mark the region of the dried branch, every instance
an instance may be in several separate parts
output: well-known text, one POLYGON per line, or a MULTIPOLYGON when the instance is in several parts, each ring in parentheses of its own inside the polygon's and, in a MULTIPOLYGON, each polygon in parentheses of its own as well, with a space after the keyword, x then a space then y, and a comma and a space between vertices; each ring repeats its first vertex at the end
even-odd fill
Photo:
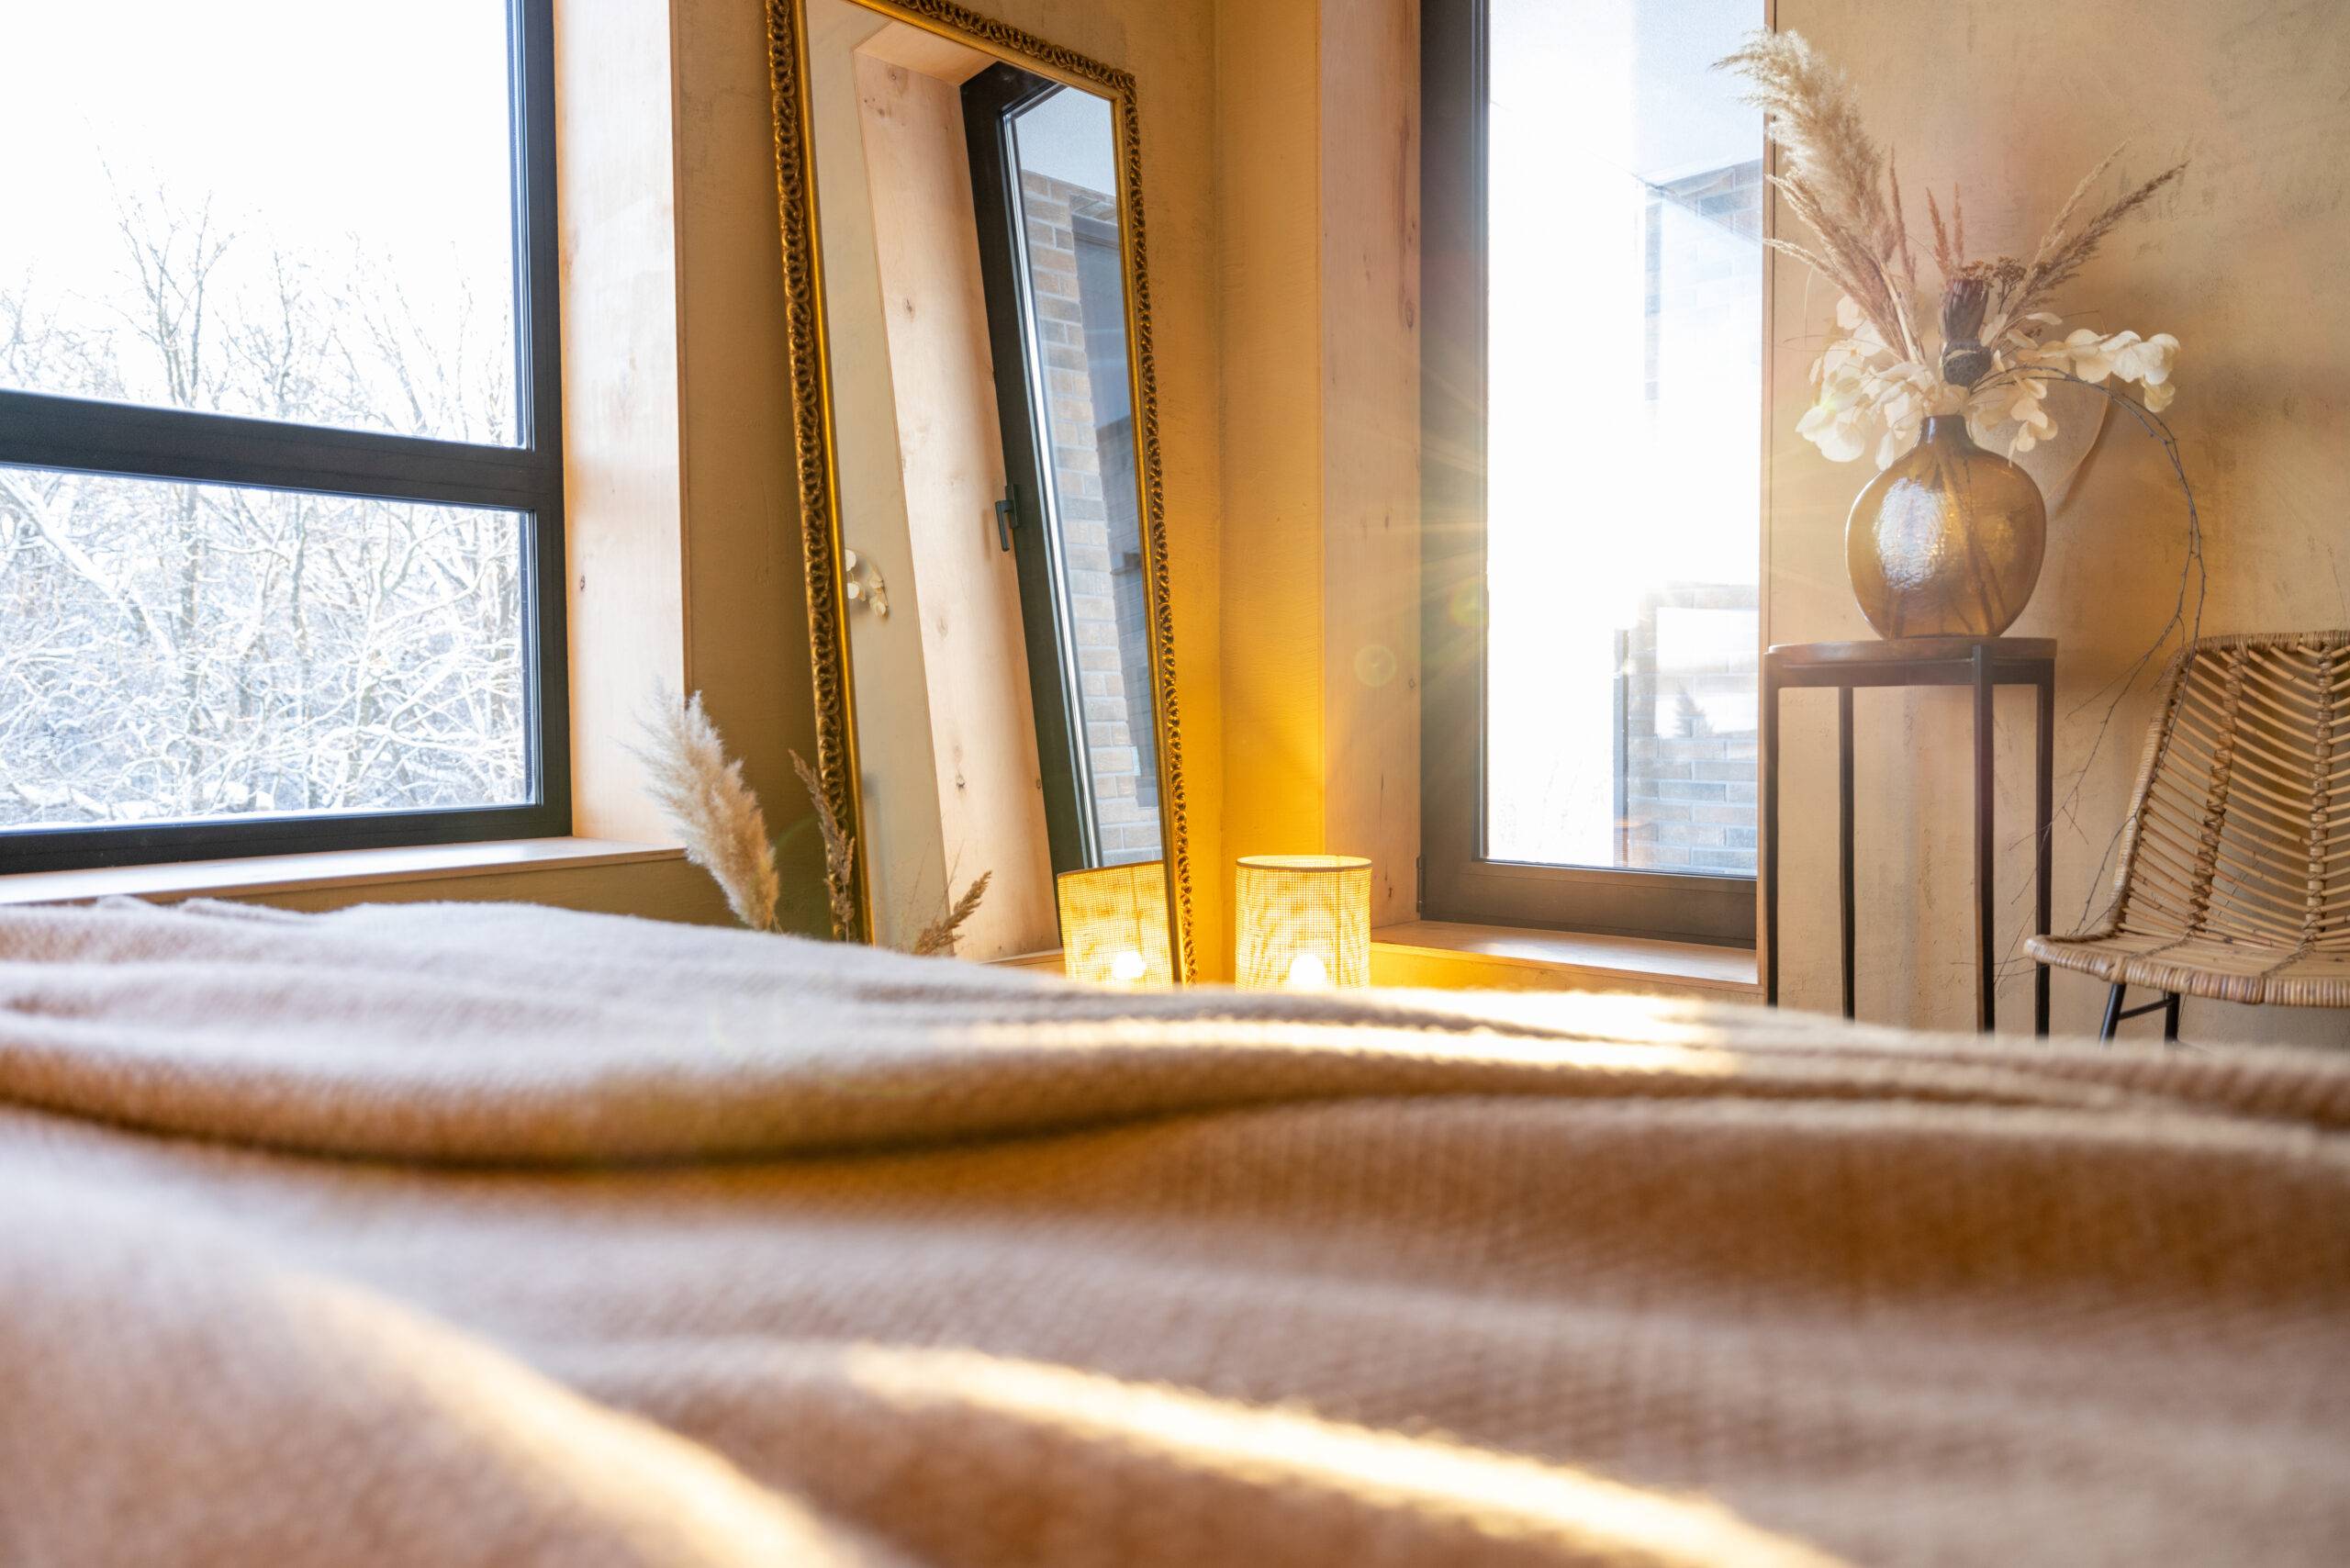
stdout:
POLYGON ((1906 296, 1914 297, 1916 289, 1916 271, 1901 203, 1897 160, 1889 151, 1887 156, 1887 191, 1894 230, 1897 240, 1900 280, 1906 296))
POLYGON ((814 767, 795 749, 789 753, 796 771, 811 799, 824 847, 829 914, 835 939, 849 940, 856 927, 854 885, 854 837, 845 830, 833 808, 814 767))
MULTIPOLYGON (((1926 195, 1927 209, 1934 241, 1933 255, 1938 272, 1946 284, 1963 264, 1963 241, 1953 243, 1932 192, 1930 188, 1926 195)), ((1959 197, 1954 188, 1953 205, 1953 218, 1955 223, 1959 216, 1959 197)), ((1963 237, 1963 226, 1958 230, 1963 237)))
POLYGON ((2178 162, 2124 194, 2075 231, 2069 228, 2090 187, 2120 156, 2119 148, 2082 179, 2059 211, 2009 295, 2001 301, 2001 312, 1986 340, 1994 342, 2019 319, 2045 305, 2055 290, 2073 278, 2094 255, 2113 229, 2183 174, 2188 164, 2178 162))
MULTIPOLYGON (((2199 510, 2176 434, 2160 415, 2112 388, 2049 366, 2018 366, 1986 382, 1988 387, 2027 379, 2066 382, 2087 387, 2130 413, 2161 447, 2180 489, 2187 512, 2187 550, 2176 597, 2168 615, 2147 646, 2109 681, 2077 703, 2065 716, 2074 719, 2102 700, 2106 701, 2086 756, 2051 816, 2050 833, 2061 818, 2079 834, 2078 809, 2080 793, 2107 742, 2119 711, 2145 672, 2158 664, 2176 638, 2181 647, 2199 638, 2209 583, 2199 510)), ((2127 826, 2127 813, 2107 840, 2088 879, 2077 925, 2087 926, 2101 890, 2111 895, 2108 872, 2127 826)), ((2020 934, 2001 962, 2002 976, 2019 961, 2020 934)))
POLYGON ((960 929, 979 909, 991 880, 992 870, 981 874, 945 914, 926 926, 916 937, 909 951, 916 956, 950 955, 955 951, 960 929))
POLYGON ((648 792, 682 841, 688 859, 712 874, 737 919, 753 931, 774 932, 780 889, 771 844, 757 799, 742 779, 740 763, 727 758, 721 738, 704 712, 699 692, 681 703, 665 689, 641 722, 646 744, 631 749, 645 767, 648 792))

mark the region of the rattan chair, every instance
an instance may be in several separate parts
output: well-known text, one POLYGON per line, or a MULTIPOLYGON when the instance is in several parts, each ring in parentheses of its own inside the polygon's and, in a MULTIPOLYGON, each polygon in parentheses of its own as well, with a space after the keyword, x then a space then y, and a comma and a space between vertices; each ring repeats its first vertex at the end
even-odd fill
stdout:
POLYGON ((2113 907, 2102 928, 2067 937, 2032 936, 2026 948, 2040 963, 2090 973, 2110 984, 2099 1037, 2111 1039, 2121 1018, 2163 1009, 2165 1039, 2176 1039, 2182 995, 2245 1003, 2350 1007, 2350 630, 2311 633, 2208 637, 2188 645, 2165 671, 2121 846, 2113 907), (2136 1008, 2123 1007, 2130 985, 2154 988, 2163 998, 2136 1008))

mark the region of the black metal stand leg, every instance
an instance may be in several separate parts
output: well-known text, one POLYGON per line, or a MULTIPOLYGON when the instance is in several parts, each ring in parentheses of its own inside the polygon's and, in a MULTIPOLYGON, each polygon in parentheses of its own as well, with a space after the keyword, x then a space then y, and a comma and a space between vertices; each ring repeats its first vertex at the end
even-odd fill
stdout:
POLYGON ((2176 1042, 2177 1038, 2181 1006, 2181 995, 2177 992, 2165 992, 2164 1009, 2164 1031, 2163 1037, 2165 1042, 2176 1042))
POLYGON ((1779 1003, 1779 965, 1781 936, 1779 915, 1779 718, 1780 691, 1774 665, 1765 655, 1760 705, 1761 748, 1762 877, 1762 881, 1764 996, 1765 1005, 1775 1006, 1779 1003))
POLYGON ((1989 1033, 1996 1025, 1996 976, 1993 965, 1994 919, 1993 852, 1994 811, 1993 793, 1993 687, 1988 648, 1978 643, 1973 655, 1975 835, 1976 949, 1978 970, 1977 1022, 1979 1029, 1989 1033))
POLYGON ((2126 991, 2126 983, 2115 982, 2110 988, 2100 1027, 2098 1038, 2104 1043, 2115 1039, 2122 1012, 2126 991))
POLYGON ((1841 929, 1841 1014, 1848 1019, 1855 1018, 1855 902, 1853 767, 1853 689, 1848 686, 1838 688, 1839 799, 1839 882, 1841 929))
MULTIPOLYGON (((2053 670, 2043 674, 2036 684, 2038 696, 2035 796, 2035 931, 2042 935, 2052 932, 2053 762, 2055 696, 2053 670)), ((2050 1033, 2051 974, 2048 966, 2035 963, 2034 991, 2034 1033, 2042 1037, 2050 1033)))

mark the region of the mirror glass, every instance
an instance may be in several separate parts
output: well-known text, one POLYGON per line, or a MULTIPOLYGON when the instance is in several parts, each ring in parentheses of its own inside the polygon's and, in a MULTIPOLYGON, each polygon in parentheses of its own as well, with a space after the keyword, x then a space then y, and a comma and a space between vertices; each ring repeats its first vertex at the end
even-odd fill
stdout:
POLYGON ((1116 104, 852 0, 804 0, 807 100, 867 899, 875 940, 908 948, 984 873, 990 884, 954 945, 968 958, 1002 958, 1064 947, 1057 878, 1093 868, 1156 866, 1160 879, 1142 903, 1163 929, 1118 951, 1124 979, 1141 962, 1166 969, 1165 805, 1154 689, 1154 610, 1143 526, 1116 104))

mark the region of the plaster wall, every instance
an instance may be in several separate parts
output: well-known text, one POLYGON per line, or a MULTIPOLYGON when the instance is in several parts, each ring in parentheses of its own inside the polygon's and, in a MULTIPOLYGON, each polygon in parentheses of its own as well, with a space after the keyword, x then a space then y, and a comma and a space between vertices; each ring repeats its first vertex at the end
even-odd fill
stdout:
MULTIPOLYGON (((2350 131, 2350 10, 2331 0, 2259 6, 2181 0, 2087 0, 2061 6, 1998 0, 1892 6, 1859 0, 1777 0, 1777 27, 1801 32, 1854 76, 1875 133, 1895 144, 1913 212, 1921 189, 1964 189, 1970 249, 2025 252, 2078 177, 2127 137, 2101 196, 2185 156, 2190 171, 2064 293, 2063 306, 2084 324, 2179 338, 2178 398, 2168 412, 2201 509, 2210 577, 2201 622, 2206 633, 2315 629, 2350 624, 2350 188, 2340 152, 2350 131)), ((2049 553, 2033 602, 2012 633, 2060 640, 2055 924, 2069 931, 2102 908, 2109 868, 2098 870, 2134 779, 2154 671, 2140 676, 2099 742, 2108 688, 2156 637, 2176 599, 2186 555, 2186 513, 2160 449, 2117 411, 2052 527, 2049 553)), ((1943 691, 1861 693, 1858 702, 1859 995, 1863 1016, 1930 1028, 1972 1025, 1971 783, 1967 697, 1943 691)), ((1779 642, 1867 637, 1841 562, 1842 519, 1868 468, 1827 463, 1793 432, 1834 297, 1784 257, 1773 275, 1765 635, 1779 642)), ((1832 697, 1795 693, 1785 736, 1784 986, 1790 1003, 1832 1009, 1837 996, 1832 697)), ((1999 697, 1998 951, 2013 958, 1999 995, 2003 1021, 2029 1022, 2031 720, 2028 690, 1999 697)), ((2350 1014, 2187 1002, 2186 1038, 2350 1043, 2350 1014)), ((2104 988, 2084 976, 2054 978, 2056 1028, 2092 1031, 2104 988)))

